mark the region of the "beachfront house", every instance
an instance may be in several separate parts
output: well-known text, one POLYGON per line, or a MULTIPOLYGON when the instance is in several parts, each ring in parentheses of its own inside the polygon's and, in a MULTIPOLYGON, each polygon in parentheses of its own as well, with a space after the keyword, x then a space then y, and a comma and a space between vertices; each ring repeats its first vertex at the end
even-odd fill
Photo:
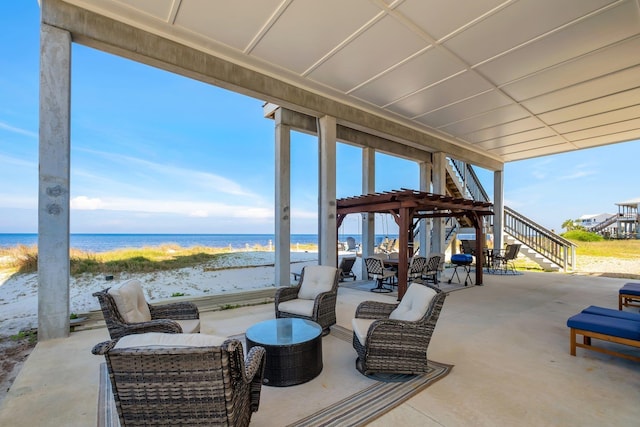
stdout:
MULTIPOLYGON (((393 1, 259 1, 249 7, 243 2, 80 0, 41 0, 39 220, 39 340, 66 337, 69 333, 69 182, 71 131, 72 44, 77 43, 266 101, 263 114, 275 122, 275 219, 276 284, 289 284, 290 195, 290 132, 299 131, 318 135, 319 169, 318 203, 320 264, 335 265, 337 257, 336 178, 336 143, 350 144, 362 150, 362 192, 375 194, 375 152, 409 159, 419 164, 420 178, 415 190, 492 204, 494 216, 482 226, 491 229, 495 247, 502 247, 506 233, 543 238, 561 253, 572 252, 561 238, 504 206, 504 163, 638 139, 637 115, 640 36, 640 6, 636 0, 562 1, 551 0, 432 2, 417 0, 393 1), (486 196, 473 180, 473 166, 493 171, 493 200, 483 200, 486 196)), ((444 217, 433 218, 427 211, 419 220, 421 246, 442 253, 452 227, 444 217)), ((374 244, 374 214, 364 213, 362 221, 362 254, 372 253, 374 244)), ((573 261, 565 257, 554 261, 566 270, 573 261)))

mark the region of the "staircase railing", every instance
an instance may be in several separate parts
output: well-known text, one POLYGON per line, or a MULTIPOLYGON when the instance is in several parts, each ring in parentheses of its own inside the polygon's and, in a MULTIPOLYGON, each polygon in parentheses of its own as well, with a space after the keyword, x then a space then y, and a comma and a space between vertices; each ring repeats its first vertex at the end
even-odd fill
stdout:
POLYGON ((561 267, 566 271, 575 268, 576 264, 576 246, 575 244, 540 225, 511 209, 505 206, 504 209, 504 230, 512 236, 548 259, 561 267))
POLYGON ((488 196, 474 170, 472 166, 465 162, 454 159, 450 159, 453 166, 460 179, 463 181, 466 192, 467 192, 472 200, 487 202, 490 201, 488 196))
POLYGON ((617 222, 619 217, 619 214, 615 214, 610 217, 599 223, 591 227, 587 228, 587 231, 598 233, 602 231, 609 226, 617 222))

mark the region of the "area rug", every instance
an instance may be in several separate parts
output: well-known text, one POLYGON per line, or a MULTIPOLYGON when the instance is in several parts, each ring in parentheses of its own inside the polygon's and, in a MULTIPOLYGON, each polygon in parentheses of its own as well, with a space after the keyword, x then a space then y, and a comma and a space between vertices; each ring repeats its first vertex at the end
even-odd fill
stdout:
MULTIPOLYGON (((252 417, 251 426, 279 426, 300 427, 323 426, 363 426, 403 403, 429 386, 447 375, 453 369, 452 365, 429 361, 429 372, 422 375, 410 376, 406 375, 367 377, 358 372, 355 367, 356 354, 351 344, 352 332, 339 326, 333 326, 329 335, 323 338, 323 370, 319 376, 307 383, 289 387, 272 387, 264 386, 262 390, 259 409, 252 417)), ((116 427, 120 426, 105 363, 100 367, 100 383, 98 413, 98 427, 116 427)))

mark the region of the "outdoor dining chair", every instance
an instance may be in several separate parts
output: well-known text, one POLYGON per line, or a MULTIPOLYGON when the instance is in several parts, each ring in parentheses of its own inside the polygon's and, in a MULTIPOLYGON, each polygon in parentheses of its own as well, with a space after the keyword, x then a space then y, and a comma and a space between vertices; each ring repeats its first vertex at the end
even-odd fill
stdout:
POLYGON ((441 264, 443 264, 442 259, 442 254, 438 253, 436 254, 431 254, 428 258, 425 266, 421 274, 421 278, 425 280, 428 283, 430 280, 436 286, 438 282, 438 275, 440 272, 441 264))
POLYGON ((507 273, 516 274, 515 264, 514 262, 518 255, 522 244, 508 244, 503 251, 494 254, 492 262, 492 272, 494 273, 509 274, 507 273))
POLYGON ((365 264, 367 271, 368 278, 371 279, 376 280, 377 286, 371 289, 372 292, 384 293, 391 292, 392 289, 384 286, 384 281, 392 281, 396 276, 395 270, 384 267, 384 261, 379 257, 367 257, 365 260, 365 264))

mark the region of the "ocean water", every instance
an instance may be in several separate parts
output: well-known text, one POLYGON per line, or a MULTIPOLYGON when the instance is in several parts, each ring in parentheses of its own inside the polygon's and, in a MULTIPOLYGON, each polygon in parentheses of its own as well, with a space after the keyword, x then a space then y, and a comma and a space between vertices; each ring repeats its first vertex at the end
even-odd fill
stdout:
MULTIPOLYGON (((103 252, 123 248, 139 248, 147 246, 157 246, 165 244, 176 244, 183 247, 202 246, 211 247, 241 249, 258 245, 266 247, 275 241, 274 234, 70 234, 70 247, 88 252, 103 252)), ((6 248, 21 245, 32 246, 37 244, 37 234, 0 234, 0 247, 6 248)), ((291 244, 318 244, 318 237, 314 234, 291 234, 291 244)), ((339 235, 339 241, 345 241, 348 235, 339 235)), ((377 234, 376 241, 380 241, 386 236, 377 234)), ((356 242, 360 243, 360 237, 354 235, 356 242)), ((397 236, 388 236, 392 238, 397 236)))

